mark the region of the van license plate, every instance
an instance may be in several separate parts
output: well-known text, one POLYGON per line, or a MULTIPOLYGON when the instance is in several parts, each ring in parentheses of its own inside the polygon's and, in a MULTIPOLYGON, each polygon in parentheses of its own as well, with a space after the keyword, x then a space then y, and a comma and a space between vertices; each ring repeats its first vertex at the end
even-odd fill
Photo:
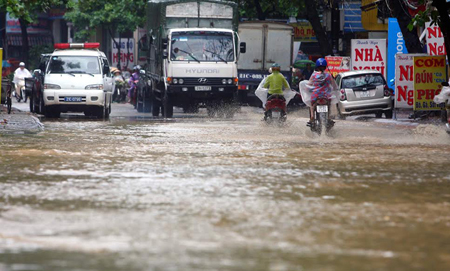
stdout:
POLYGON ((198 91, 209 91, 211 90, 211 86, 195 86, 195 90, 198 91))
POLYGON ((80 97, 65 97, 64 100, 66 102, 81 102, 82 100, 82 98, 80 97))
POLYGON ((328 106, 326 105, 317 105, 317 112, 321 113, 324 112, 328 112, 328 106))

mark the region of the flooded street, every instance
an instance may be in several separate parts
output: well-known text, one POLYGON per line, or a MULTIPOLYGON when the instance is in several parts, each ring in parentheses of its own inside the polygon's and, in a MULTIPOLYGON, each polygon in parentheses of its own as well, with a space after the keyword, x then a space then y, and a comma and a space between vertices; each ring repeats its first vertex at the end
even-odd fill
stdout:
POLYGON ((232 120, 206 118, 206 113, 166 121, 147 118, 112 117, 108 122, 78 118, 43 120, 45 131, 35 135, 9 135, 0 137, 0 271, 24 270, 109 270, 184 270, 332 271, 365 270, 448 270, 450 265, 450 137, 439 127, 432 125, 412 125, 387 121, 337 121, 332 137, 315 137, 307 130, 305 112, 290 113, 285 127, 267 126, 261 122, 262 115, 258 110, 243 110, 232 120))

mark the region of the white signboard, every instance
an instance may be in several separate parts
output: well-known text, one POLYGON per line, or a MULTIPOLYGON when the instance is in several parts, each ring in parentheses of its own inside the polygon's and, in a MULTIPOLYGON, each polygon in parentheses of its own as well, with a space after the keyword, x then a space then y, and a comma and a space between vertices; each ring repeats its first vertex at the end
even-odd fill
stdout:
POLYGON ((414 101, 414 86, 413 69, 414 65, 413 60, 414 56, 424 56, 427 54, 396 54, 395 57, 395 108, 402 108, 413 109, 414 101))
POLYGON ((444 38, 439 26, 436 25, 430 26, 430 22, 426 23, 426 29, 427 51, 429 55, 446 55, 446 52, 444 42, 444 38))
POLYGON ((386 50, 386 39, 352 39, 351 46, 351 62, 353 70, 375 70, 380 71, 386 78, 386 50))
MULTIPOLYGON (((115 42, 113 40, 112 43, 112 63, 111 65, 118 68, 122 70, 123 70, 125 66, 126 68, 131 69, 133 68, 135 60, 135 53, 134 51, 135 43, 133 38, 127 39, 129 38, 124 38, 120 39, 120 56, 119 55, 119 51, 117 46, 115 42), (121 63, 121 67, 117 67, 119 58, 121 63)), ((114 40, 119 43, 119 41, 118 37, 114 40)))

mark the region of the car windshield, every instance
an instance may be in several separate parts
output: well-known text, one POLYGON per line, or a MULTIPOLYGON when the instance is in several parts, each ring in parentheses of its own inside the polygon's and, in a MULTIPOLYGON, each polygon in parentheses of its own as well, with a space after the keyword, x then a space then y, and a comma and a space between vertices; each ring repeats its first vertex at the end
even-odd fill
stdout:
POLYGON ((58 74, 62 74, 66 73, 70 74, 81 73, 96 74, 100 74, 100 68, 98 58, 93 56, 52 56, 50 60, 49 68, 48 73, 58 74))
POLYGON ((358 75, 350 76, 342 78, 342 88, 355 88, 362 87, 385 85, 385 81, 382 75, 380 74, 365 74, 361 75, 358 75))
POLYGON ((234 50, 232 34, 231 33, 217 32, 210 32, 194 31, 192 32, 176 32, 172 34, 171 47, 170 60, 175 61, 194 61, 198 62, 202 61, 215 62, 226 62, 234 60, 234 50))

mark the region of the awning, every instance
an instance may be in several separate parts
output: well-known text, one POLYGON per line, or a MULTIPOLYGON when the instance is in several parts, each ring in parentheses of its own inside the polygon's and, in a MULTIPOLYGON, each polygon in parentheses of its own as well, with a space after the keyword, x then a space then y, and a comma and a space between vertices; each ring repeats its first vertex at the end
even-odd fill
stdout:
MULTIPOLYGON (((28 40, 29 46, 37 46, 42 45, 53 44, 53 38, 51 35, 39 34, 28 34, 28 40)), ((20 34, 13 34, 9 33, 5 36, 7 36, 7 45, 10 46, 22 46, 22 35, 20 34)))

